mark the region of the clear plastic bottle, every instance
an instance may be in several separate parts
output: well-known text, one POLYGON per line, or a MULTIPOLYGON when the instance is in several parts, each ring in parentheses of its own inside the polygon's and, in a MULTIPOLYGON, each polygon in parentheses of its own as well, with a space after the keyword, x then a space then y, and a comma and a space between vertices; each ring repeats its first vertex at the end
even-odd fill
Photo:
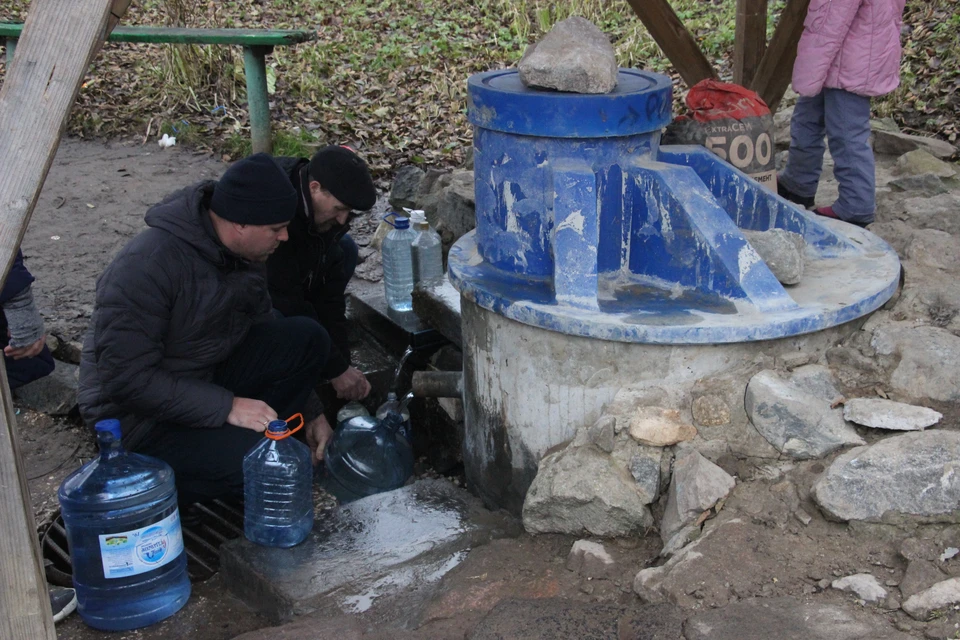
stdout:
POLYGON ((412 253, 414 269, 414 283, 441 280, 444 274, 442 256, 442 242, 440 236, 428 223, 424 211, 420 210, 410 210, 410 214, 413 227, 417 234, 412 243, 412 253))
POLYGON ((303 541, 312 529, 314 521, 314 511, 312 491, 313 473, 311 451, 305 444, 289 436, 303 426, 301 417, 301 425, 290 431, 287 421, 277 420, 270 422, 264 434, 265 438, 248 452, 243 460, 244 482, 244 534, 247 539, 257 544, 274 547, 291 547, 303 541))
POLYGON ((413 452, 409 442, 397 433, 404 420, 399 413, 391 410, 383 420, 370 416, 354 417, 342 425, 335 433, 326 447, 324 487, 344 504, 360 498, 402 487, 413 472, 413 452))
POLYGON ((375 415, 379 420, 384 420, 391 411, 401 414, 402 423, 397 432, 409 442, 412 442, 411 438, 410 421, 410 412, 406 405, 399 401, 396 393, 391 391, 388 394, 386 402, 381 405, 377 410, 375 415))
POLYGON ((407 311, 412 309, 413 272, 412 251, 411 244, 417 233, 409 228, 409 219, 404 217, 395 217, 394 229, 390 231, 383 243, 382 252, 385 291, 387 304, 392 309, 398 311, 407 311))
POLYGON ((154 624, 172 615, 186 603, 191 591, 177 504, 173 470, 161 460, 125 451, 122 446, 120 421, 111 419, 98 422, 95 427, 100 451, 99 455, 66 478, 59 488, 58 495, 69 544, 80 618, 92 628, 109 631, 130 630, 154 624))

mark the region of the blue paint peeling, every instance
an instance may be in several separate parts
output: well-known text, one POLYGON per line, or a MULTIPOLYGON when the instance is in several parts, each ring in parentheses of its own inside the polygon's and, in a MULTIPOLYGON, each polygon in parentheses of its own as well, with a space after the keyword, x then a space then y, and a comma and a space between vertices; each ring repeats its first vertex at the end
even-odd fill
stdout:
POLYGON ((670 81, 662 75, 621 69, 619 87, 612 95, 582 95, 530 90, 520 84, 515 70, 481 73, 469 79, 470 119, 474 128, 477 229, 456 242, 449 255, 450 280, 467 298, 485 308, 521 322, 564 333, 618 341, 679 344, 723 343, 770 339, 816 331, 855 319, 876 309, 891 297, 899 281, 899 262, 894 251, 876 236, 843 223, 822 221, 784 201, 700 146, 660 146, 660 131, 670 118, 670 81), (808 275, 799 285, 783 287, 741 234, 740 229, 765 230, 777 227, 802 234, 807 244, 808 275))

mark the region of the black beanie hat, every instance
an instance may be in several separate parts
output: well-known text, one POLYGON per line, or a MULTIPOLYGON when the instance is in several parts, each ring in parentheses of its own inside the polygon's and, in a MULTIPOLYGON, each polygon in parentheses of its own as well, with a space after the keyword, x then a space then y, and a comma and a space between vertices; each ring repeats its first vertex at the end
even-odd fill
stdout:
POLYGON ((315 153, 309 164, 309 175, 344 205, 352 209, 364 211, 371 209, 376 202, 376 191, 366 163, 350 149, 341 146, 331 145, 323 148, 315 153))
POLYGON ((217 216, 236 223, 254 225, 271 225, 289 222, 297 211, 298 195, 289 178, 269 154, 259 153, 238 161, 228 168, 214 188, 210 208, 217 216))

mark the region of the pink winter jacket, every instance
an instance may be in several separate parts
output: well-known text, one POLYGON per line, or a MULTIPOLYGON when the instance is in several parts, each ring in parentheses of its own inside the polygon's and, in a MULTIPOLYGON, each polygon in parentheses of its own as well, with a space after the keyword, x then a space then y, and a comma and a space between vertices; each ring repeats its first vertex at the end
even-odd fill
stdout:
POLYGON ((794 90, 802 96, 816 96, 825 88, 841 89, 863 96, 878 96, 891 92, 898 86, 901 51, 900 32, 905 0, 811 0, 800 41, 792 78, 794 90))

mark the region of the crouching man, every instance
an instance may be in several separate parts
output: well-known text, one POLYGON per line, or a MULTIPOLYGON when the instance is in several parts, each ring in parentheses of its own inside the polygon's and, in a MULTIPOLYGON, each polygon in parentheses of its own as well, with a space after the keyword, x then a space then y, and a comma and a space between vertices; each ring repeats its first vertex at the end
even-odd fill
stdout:
MULTIPOLYGON (((272 314, 264 263, 287 237, 287 226, 297 210, 298 196, 286 175, 269 155, 257 154, 231 165, 219 182, 203 181, 173 194, 146 212, 147 227, 121 250, 97 281, 95 308, 83 350, 80 371, 79 406, 88 425, 105 418, 120 419, 126 448, 165 460, 174 469, 181 505, 243 495, 242 457, 261 439, 268 422, 303 410, 308 395, 322 375, 331 348, 328 334, 315 320, 301 317, 279 318, 272 314)), ((318 460, 332 431, 323 416, 308 420, 304 435, 318 460)))

